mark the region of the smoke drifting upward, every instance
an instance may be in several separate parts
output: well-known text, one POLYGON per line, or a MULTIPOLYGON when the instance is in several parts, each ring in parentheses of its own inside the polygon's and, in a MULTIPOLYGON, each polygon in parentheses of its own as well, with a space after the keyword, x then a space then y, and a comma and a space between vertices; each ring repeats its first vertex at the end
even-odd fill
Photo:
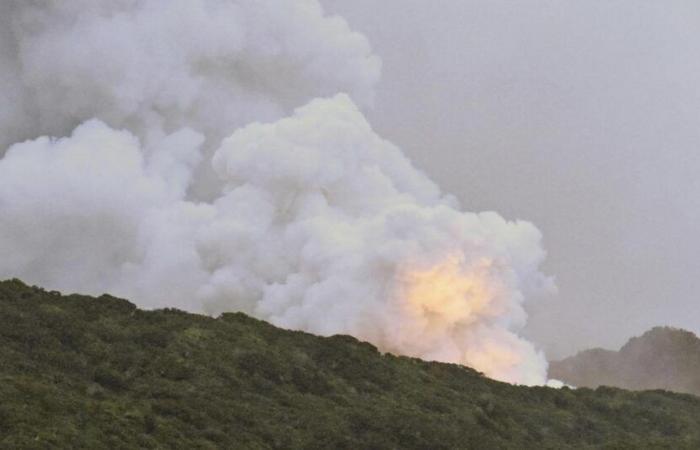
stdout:
POLYGON ((41 134, 64 135, 85 119, 97 116, 116 127, 127 127, 149 143, 166 132, 187 125, 219 138, 236 126, 255 120, 274 120, 313 97, 332 95, 339 91, 347 92, 364 105, 372 99, 372 88, 379 76, 379 61, 362 35, 351 32, 343 19, 324 17, 321 8, 315 1, 251 0, 112 0, 106 1, 76 0, 60 2, 8 0, 0 4, 0 64, 3 74, 0 93, 15 102, 3 102, 0 127, 0 143, 4 145, 41 134))
POLYGON ((495 213, 463 213, 452 196, 446 196, 405 158, 399 149, 375 134, 356 105, 371 103, 373 85, 378 77, 379 63, 362 36, 349 30, 342 18, 325 17, 316 1, 116 1, 108 2, 71 2, 65 5, 12 1, 1 6, 2 66, 8 68, 0 86, 3 96, 12 92, 16 101, 0 110, 0 140, 34 139, 10 146, 0 164, 0 277, 17 277, 52 288, 97 294, 105 291, 131 298, 146 307, 175 307, 212 314, 240 310, 283 326, 325 335, 346 332, 394 353, 465 364, 501 380, 529 384, 544 383, 547 363, 531 344, 516 335, 526 319, 522 304, 530 293, 553 288, 538 268, 544 257, 539 230, 527 222, 508 222, 495 213), (202 197, 194 187, 199 183, 217 187, 202 197))

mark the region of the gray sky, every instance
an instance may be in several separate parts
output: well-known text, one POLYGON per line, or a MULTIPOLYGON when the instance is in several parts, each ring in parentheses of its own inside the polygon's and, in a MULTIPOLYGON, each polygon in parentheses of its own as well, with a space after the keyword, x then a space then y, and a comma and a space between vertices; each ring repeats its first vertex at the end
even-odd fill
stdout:
POLYGON ((534 222, 543 233, 549 256, 545 269, 557 279, 559 295, 529 304, 531 317, 526 334, 545 349, 550 357, 559 357, 590 346, 618 347, 629 337, 655 325, 668 324, 700 332, 700 312, 697 294, 700 287, 699 237, 700 200, 700 1, 612 1, 322 0, 328 12, 343 15, 353 28, 366 34, 383 61, 383 75, 370 121, 380 134, 400 145, 420 168, 426 171, 444 190, 459 196, 466 210, 494 210, 511 219, 522 218, 534 222))

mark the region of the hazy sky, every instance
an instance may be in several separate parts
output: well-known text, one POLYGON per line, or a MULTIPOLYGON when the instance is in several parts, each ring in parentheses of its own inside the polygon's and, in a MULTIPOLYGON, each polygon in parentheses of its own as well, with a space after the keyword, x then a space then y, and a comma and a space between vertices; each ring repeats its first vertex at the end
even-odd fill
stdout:
POLYGON ((559 294, 530 304, 527 334, 553 358, 592 346, 618 347, 629 337, 657 324, 669 324, 700 332, 700 312, 697 292, 700 288, 700 238, 697 232, 700 213, 700 3, 696 1, 610 1, 322 0, 328 12, 343 15, 353 28, 367 35, 384 65, 374 109, 367 114, 378 133, 400 145, 419 168, 423 169, 445 190, 458 196, 467 210, 496 210, 508 218, 530 219, 543 232, 549 257, 544 269, 558 280, 559 294))

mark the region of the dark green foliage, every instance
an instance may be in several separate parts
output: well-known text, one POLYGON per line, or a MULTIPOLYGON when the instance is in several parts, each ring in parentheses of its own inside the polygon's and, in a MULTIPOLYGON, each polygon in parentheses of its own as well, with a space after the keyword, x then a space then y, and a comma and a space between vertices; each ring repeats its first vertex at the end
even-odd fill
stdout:
POLYGON ((438 449, 457 448, 550 448, 700 448, 700 399, 661 391, 629 392, 613 388, 563 390, 519 387, 493 381, 468 368, 379 353, 375 347, 347 336, 323 338, 300 332, 282 330, 241 314, 225 314, 217 319, 170 310, 142 311, 127 301, 109 297, 62 296, 14 281, 0 282, 0 448, 184 448, 276 448, 365 449, 406 448, 438 449))

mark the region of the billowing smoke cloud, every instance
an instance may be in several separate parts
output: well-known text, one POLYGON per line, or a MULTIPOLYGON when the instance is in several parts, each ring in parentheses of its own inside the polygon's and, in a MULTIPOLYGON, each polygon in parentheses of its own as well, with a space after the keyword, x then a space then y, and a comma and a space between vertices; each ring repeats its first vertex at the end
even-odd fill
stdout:
POLYGON ((531 384, 545 382, 546 364, 542 355, 515 334, 527 319, 521 304, 529 293, 551 288, 551 282, 537 270, 544 257, 538 230, 527 222, 507 222, 495 213, 465 213, 404 157, 400 150, 374 133, 357 106, 370 103, 380 64, 363 37, 349 30, 342 19, 325 17, 314 1, 115 1, 98 3, 10 2, 2 6, 3 44, 1 64, 9 69, 1 89, 15 94, 16 106, 0 111, 0 140, 35 139, 9 146, 0 166, 0 277, 17 277, 52 288, 93 293, 107 291, 130 298, 147 307, 175 307, 213 314, 238 309, 282 326, 322 334, 349 333, 395 353, 466 364, 502 380, 531 384), (191 189, 197 182, 217 186, 204 197, 191 189))
POLYGON ((373 87, 379 76, 379 61, 362 35, 351 32, 343 19, 326 17, 315 0, 286 1, 282 0, 112 0, 108 1, 74 0, 67 2, 9 0, 0 4, 0 66, 3 74, 0 95, 15 100, 1 105, 0 140, 2 146, 40 134, 65 135, 86 118, 98 116, 113 126, 127 127, 142 138, 160 139, 163 132, 189 125, 214 138, 220 138, 233 127, 255 120, 274 120, 313 97, 332 95, 339 91, 347 92, 364 104, 371 101, 373 87))

